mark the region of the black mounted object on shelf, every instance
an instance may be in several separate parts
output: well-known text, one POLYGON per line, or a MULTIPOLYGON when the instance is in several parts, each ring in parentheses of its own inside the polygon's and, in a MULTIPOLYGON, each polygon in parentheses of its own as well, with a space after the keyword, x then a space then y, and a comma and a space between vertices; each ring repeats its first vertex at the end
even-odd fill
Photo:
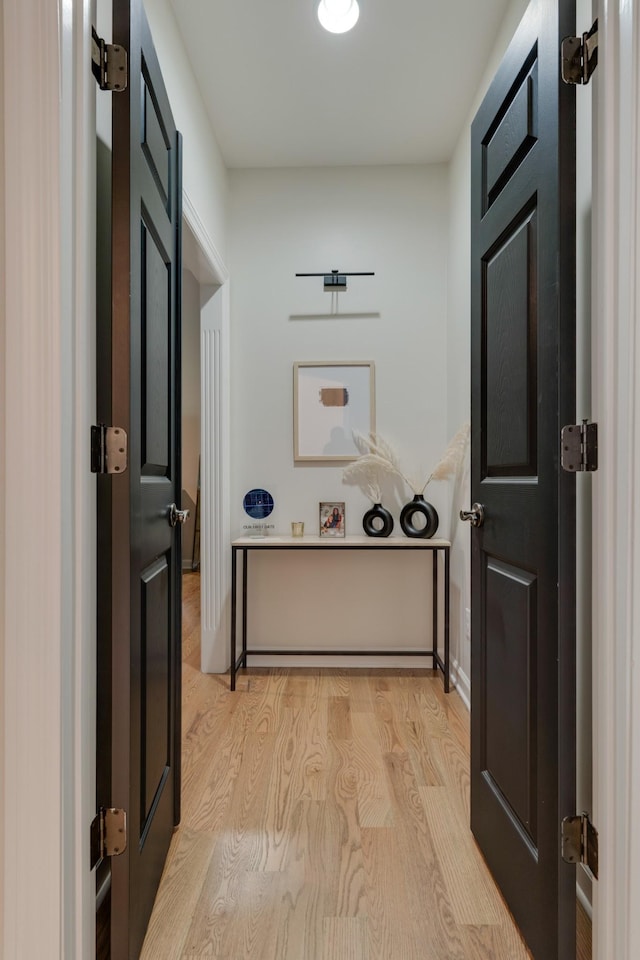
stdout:
POLYGON ((323 277, 325 292, 344 292, 347 288, 347 276, 374 276, 375 272, 342 272, 335 269, 328 273, 296 273, 295 277, 323 277))
POLYGON ((388 537, 394 529, 394 521, 390 512, 379 503, 375 503, 363 516, 363 528, 366 535, 372 537, 388 537))
POLYGON ((400 524, 405 535, 412 538, 432 538, 436 532, 439 524, 438 513, 433 505, 424 500, 421 494, 416 494, 411 502, 405 505, 402 509, 400 517, 400 524), (421 517, 424 525, 415 523, 414 517, 421 517))

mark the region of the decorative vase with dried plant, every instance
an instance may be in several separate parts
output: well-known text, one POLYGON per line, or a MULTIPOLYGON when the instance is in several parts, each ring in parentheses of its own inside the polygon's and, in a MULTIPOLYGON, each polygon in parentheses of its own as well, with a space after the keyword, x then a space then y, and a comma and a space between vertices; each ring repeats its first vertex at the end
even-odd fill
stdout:
POLYGON ((362 523, 364 531, 369 537, 389 537, 394 527, 394 521, 390 512, 381 505, 381 476, 385 471, 368 452, 369 440, 356 433, 354 439, 356 444, 361 453, 361 457, 343 470, 343 479, 348 482, 354 482, 358 484, 372 502, 371 508, 364 514, 362 523))
MULTIPOLYGON (((417 538, 431 538, 437 531, 439 520, 435 507, 424 499, 424 493, 429 483, 435 480, 444 480, 455 474, 463 459, 469 435, 469 424, 465 423, 451 440, 439 462, 429 475, 424 483, 417 483, 403 472, 394 449, 377 434, 364 435, 354 434, 354 439, 361 453, 360 457, 346 468, 343 475, 345 480, 358 482, 374 503, 370 514, 379 509, 389 514, 380 504, 381 477, 385 475, 396 475, 413 491, 413 499, 402 508, 400 519, 401 526, 406 536, 417 538)), ((388 532, 372 533, 364 526, 369 536, 388 536, 393 526, 393 520, 388 532)))

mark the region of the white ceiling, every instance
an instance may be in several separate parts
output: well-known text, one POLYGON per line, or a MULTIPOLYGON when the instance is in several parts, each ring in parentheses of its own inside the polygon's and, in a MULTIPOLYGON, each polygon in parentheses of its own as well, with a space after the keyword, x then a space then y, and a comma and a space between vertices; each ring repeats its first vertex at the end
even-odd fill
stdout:
POLYGON ((271 167, 425 163, 448 161, 476 91, 508 0, 360 0, 360 20, 350 34, 330 35, 318 25, 315 0, 171 0, 224 159, 228 167, 271 167))

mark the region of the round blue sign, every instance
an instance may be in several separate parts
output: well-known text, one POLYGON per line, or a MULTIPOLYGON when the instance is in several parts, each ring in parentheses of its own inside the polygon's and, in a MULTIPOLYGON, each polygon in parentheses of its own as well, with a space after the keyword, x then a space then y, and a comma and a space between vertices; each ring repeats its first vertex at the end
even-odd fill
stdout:
POLYGON ((263 489, 253 489, 246 494, 243 500, 243 506, 246 513, 253 519, 260 520, 267 518, 272 512, 274 508, 274 502, 270 493, 263 489))

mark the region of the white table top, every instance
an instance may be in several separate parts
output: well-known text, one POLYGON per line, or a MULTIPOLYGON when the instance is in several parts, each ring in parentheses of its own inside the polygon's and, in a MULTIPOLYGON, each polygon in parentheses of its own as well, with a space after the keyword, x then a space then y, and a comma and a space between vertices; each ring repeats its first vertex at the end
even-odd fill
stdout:
POLYGON ((425 548, 429 549, 451 547, 450 541, 444 539, 428 538, 412 538, 401 536, 382 538, 357 535, 342 537, 321 537, 317 535, 306 535, 300 537, 268 535, 264 537, 250 536, 245 536, 234 539, 231 545, 235 547, 273 548, 284 547, 364 547, 379 548, 383 547, 392 548, 425 548))

